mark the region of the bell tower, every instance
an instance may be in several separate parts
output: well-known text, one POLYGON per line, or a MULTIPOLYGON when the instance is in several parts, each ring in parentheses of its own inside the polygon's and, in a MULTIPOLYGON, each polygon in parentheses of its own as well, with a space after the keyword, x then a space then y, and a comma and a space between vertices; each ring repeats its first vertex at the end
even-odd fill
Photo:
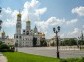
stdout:
POLYGON ((30 25, 30 21, 28 21, 30 20, 26 21, 26 29, 28 32, 31 28, 30 25))
POLYGON ((16 29, 16 34, 14 36, 15 40, 15 44, 18 44, 16 45, 20 47, 21 45, 22 47, 21 36, 21 25, 22 27, 21 22, 21 15, 20 10, 18 14, 17 15, 16 29))
POLYGON ((31 23, 29 19, 29 15, 28 18, 26 22, 26 31, 30 31, 31 29, 30 23, 31 25, 31 23))
POLYGON ((17 18, 16 29, 16 34, 21 34, 21 15, 20 11, 18 15, 17 13, 17 18))

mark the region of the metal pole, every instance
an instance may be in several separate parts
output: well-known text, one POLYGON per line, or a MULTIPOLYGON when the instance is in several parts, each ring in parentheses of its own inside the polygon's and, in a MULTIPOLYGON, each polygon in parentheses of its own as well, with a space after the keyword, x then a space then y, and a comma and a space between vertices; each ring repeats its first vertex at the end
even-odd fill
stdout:
POLYGON ((57 44, 57 58, 61 58, 59 56, 59 42, 57 33, 59 32, 56 32, 56 36, 57 44))
POLYGON ((56 32, 56 37, 57 49, 57 53, 56 51, 57 55, 57 58, 60 58, 59 53, 59 44, 58 33, 60 30, 60 26, 57 27, 58 30, 57 31, 54 27, 53 30, 55 34, 56 32))

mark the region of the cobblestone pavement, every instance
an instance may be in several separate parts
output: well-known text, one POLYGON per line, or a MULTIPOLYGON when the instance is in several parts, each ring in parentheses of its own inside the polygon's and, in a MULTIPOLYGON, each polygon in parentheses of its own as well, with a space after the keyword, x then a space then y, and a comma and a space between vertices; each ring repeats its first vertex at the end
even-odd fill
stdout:
MULTIPOLYGON (((22 48, 18 48, 18 51, 21 52, 33 54, 38 55, 46 56, 51 57, 55 57, 56 59, 56 47, 24 47, 22 48)), ((66 48, 68 49, 63 48, 61 49, 60 50, 60 57, 63 58, 67 58, 80 57, 84 57, 84 50, 77 49, 75 48, 76 49, 72 48, 70 49, 66 48)))
POLYGON ((0 53, 0 62, 7 62, 7 58, 4 56, 2 56, 4 55, 0 53))

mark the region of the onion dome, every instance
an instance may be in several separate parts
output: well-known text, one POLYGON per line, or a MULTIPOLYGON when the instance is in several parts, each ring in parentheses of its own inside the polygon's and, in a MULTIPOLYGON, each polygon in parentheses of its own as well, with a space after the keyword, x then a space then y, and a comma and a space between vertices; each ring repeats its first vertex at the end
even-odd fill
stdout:
POLYGON ((30 21, 25 21, 28 23, 30 23, 30 21))
POLYGON ((17 14, 18 17, 22 17, 21 16, 20 12, 19 14, 17 14))

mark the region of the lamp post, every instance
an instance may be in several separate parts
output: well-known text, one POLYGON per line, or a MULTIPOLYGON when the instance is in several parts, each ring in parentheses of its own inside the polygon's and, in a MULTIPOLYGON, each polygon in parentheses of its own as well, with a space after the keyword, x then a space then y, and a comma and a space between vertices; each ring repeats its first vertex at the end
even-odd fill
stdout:
POLYGON ((56 35, 57 47, 57 58, 60 58, 59 53, 59 41, 58 36, 58 32, 60 32, 60 26, 58 26, 56 30, 56 28, 53 28, 53 30, 56 35))

